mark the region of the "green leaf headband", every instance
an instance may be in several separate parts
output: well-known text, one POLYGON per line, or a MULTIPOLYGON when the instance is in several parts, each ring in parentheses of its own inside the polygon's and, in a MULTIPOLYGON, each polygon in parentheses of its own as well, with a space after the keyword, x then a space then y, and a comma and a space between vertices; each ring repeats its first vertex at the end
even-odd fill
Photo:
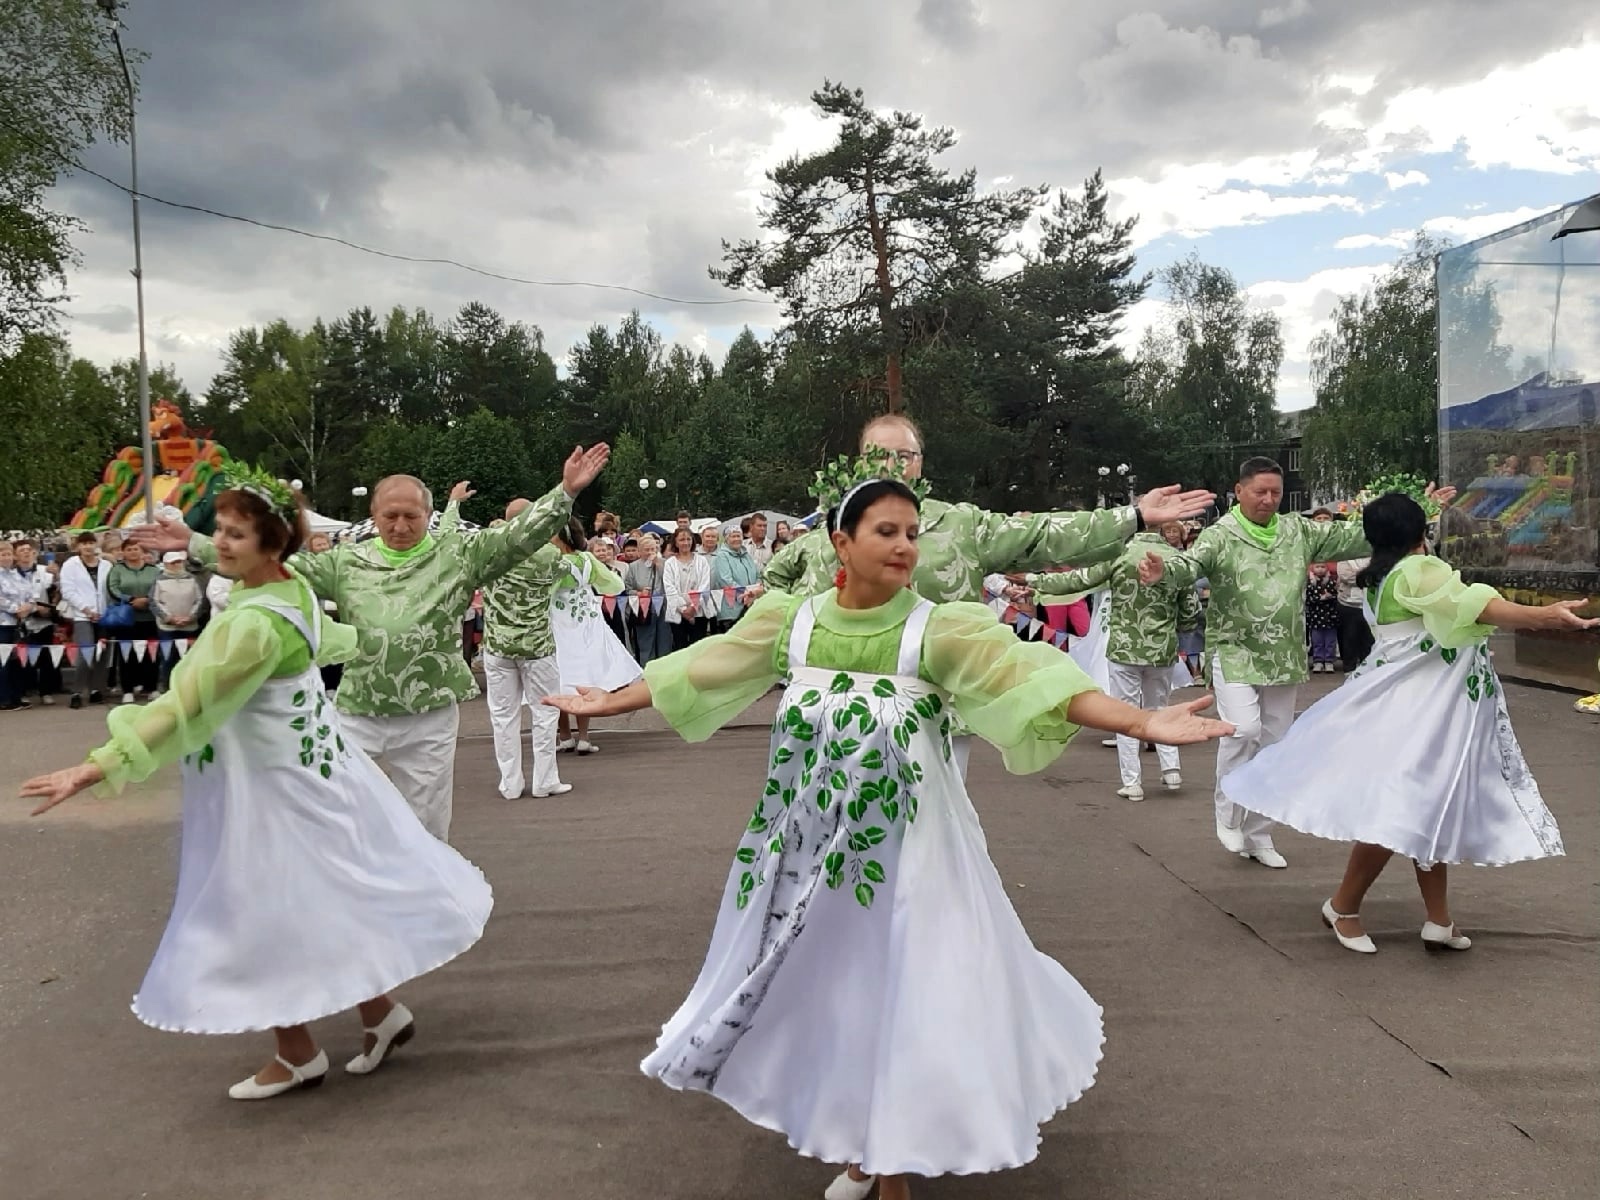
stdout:
POLYGON ((1414 474, 1395 472, 1374 480, 1359 492, 1352 507, 1359 514, 1367 503, 1389 492, 1398 492, 1408 495, 1418 503, 1431 520, 1440 514, 1440 505, 1427 494, 1427 484, 1421 477, 1414 474))
POLYGON ((842 507, 845 500, 860 486, 878 480, 892 479, 909 488, 919 503, 925 499, 930 489, 927 481, 921 478, 906 478, 905 465, 894 452, 881 447, 869 445, 861 455, 853 459, 848 456, 840 456, 817 473, 811 491, 822 513, 842 507))
POLYGON ((299 505, 292 491, 286 483, 261 468, 235 459, 224 470, 221 476, 221 490, 239 490, 255 496, 265 502, 276 516, 292 527, 299 518, 299 505))

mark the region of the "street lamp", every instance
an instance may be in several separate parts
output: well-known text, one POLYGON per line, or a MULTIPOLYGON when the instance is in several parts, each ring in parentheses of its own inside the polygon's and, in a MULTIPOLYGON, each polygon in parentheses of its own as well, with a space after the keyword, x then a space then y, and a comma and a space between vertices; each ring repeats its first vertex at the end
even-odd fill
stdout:
POLYGON ((128 97, 133 242, 134 246, 138 340, 139 348, 137 378, 143 464, 146 522, 154 524, 153 477, 155 466, 152 440, 143 284, 137 147, 135 123, 135 94, 131 74, 120 37, 120 23, 118 12, 123 0, 96 0, 110 24, 111 34, 124 76, 128 97))

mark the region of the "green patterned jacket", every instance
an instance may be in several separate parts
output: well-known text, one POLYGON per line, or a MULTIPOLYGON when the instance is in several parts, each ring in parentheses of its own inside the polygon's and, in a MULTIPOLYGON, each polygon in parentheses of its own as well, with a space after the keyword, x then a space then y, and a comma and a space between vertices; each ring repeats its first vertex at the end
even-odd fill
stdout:
POLYGON ((535 659, 549 657, 557 652, 550 624, 551 598, 566 573, 564 558, 557 545, 547 542, 522 563, 484 587, 484 650, 504 658, 535 659))
MULTIPOLYGON (((983 578, 990 574, 1051 567, 1069 563, 1079 565, 1115 557, 1137 529, 1137 510, 1131 507, 1080 512, 1057 512, 1018 517, 986 511, 969 504, 951 504, 929 498, 920 507, 919 561, 911 581, 912 590, 935 603, 983 602, 983 578)), ((839 561, 825 530, 811 531, 773 557, 763 572, 761 581, 769 590, 811 595, 831 589, 839 561)))
MULTIPOLYGON (((455 531, 454 522, 442 522, 429 550, 394 565, 383 556, 378 539, 339 546, 323 554, 297 553, 290 563, 321 599, 336 603, 340 622, 355 628, 359 642, 358 656, 347 663, 337 697, 338 710, 353 715, 398 716, 430 712, 474 697, 478 690, 462 654, 462 620, 476 590, 505 575, 547 544, 569 519, 572 501, 560 484, 508 523, 467 534, 455 531)), ((191 540, 190 555, 213 566, 216 554, 209 539, 196 533, 191 540)))
POLYGON ((1207 662, 1220 657, 1224 678, 1229 682, 1266 686, 1302 683, 1309 678, 1304 614, 1308 567, 1314 563, 1363 557, 1372 553, 1359 522, 1315 522, 1297 514, 1279 514, 1277 537, 1267 550, 1243 530, 1231 512, 1203 532, 1191 548, 1168 558, 1164 577, 1185 588, 1202 576, 1209 580, 1210 594, 1206 633, 1207 662))
POLYGON ((1177 661, 1177 630, 1193 628, 1199 620, 1200 606, 1194 587, 1180 585, 1169 576, 1148 587, 1139 585, 1138 564, 1152 551, 1168 559, 1177 553, 1158 532, 1147 532, 1136 535, 1116 560, 1065 572, 1027 576, 1027 582, 1039 595, 1071 595, 1107 587, 1110 606, 1107 660, 1128 665, 1167 666, 1177 661))

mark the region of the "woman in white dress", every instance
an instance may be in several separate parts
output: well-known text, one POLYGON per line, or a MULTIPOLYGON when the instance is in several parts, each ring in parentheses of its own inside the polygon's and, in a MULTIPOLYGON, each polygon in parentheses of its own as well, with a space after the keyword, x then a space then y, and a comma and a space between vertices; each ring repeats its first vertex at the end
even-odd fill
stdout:
POLYGON ((951 715, 1001 748, 1010 770, 1036 772, 1058 756, 1081 724, 1180 743, 1227 735, 1232 726, 1196 715, 1210 698, 1148 713, 1103 696, 1068 658, 1045 644, 1021 642, 981 604, 931 604, 907 587, 917 558, 918 511, 913 492, 901 481, 873 477, 848 491, 828 515, 844 578, 836 591, 813 597, 769 592, 731 631, 649 664, 643 680, 617 692, 551 697, 546 702, 573 713, 619 713, 653 704, 688 740, 702 740, 786 676, 764 789, 736 850, 705 963, 692 989, 641 1068, 674 1088, 710 1092, 757 1125, 782 1133, 800 1154, 849 1167, 828 1189, 827 1196, 864 1198, 879 1177, 881 1200, 905 1200, 909 1176, 998 1171, 1024 1164, 1039 1153, 1039 1126, 1093 1084, 1103 1042, 1101 1009, 1065 969, 1033 947, 990 860, 980 823, 952 758, 951 715))
MULTIPOLYGON (((564 533, 552 540, 562 552, 564 574, 556 581, 550 604, 550 628, 555 641, 562 691, 572 692, 584 686, 613 691, 639 678, 642 670, 604 618, 600 596, 617 596, 623 589, 623 578, 588 551, 581 524, 574 518, 564 533)), ((599 750, 589 739, 589 717, 578 717, 575 737, 566 713, 559 720, 557 751, 574 751, 583 756, 599 750)))
POLYGON ((354 743, 342 737, 339 714, 325 696, 317 664, 354 657, 355 632, 326 619, 309 587, 282 564, 303 542, 305 527, 300 499, 271 476, 237 467, 215 506, 218 568, 237 581, 229 601, 173 670, 168 692, 143 708, 128 706, 109 713, 111 740, 80 765, 29 779, 21 795, 41 799, 36 816, 96 783, 112 795, 182 756, 183 810, 178 885, 169 924, 132 1006, 140 1021, 167 1031, 218 1035, 273 1030, 277 1053, 265 1067, 229 1090, 235 1100, 255 1100, 321 1084, 330 1067, 306 1023, 355 1007, 364 1026, 363 1050, 345 1065, 352 1075, 371 1072, 414 1033, 412 1015, 389 990, 453 959, 478 941, 492 905, 491 891, 479 870, 424 828, 392 784, 354 743))
POLYGON ((1531 607, 1508 602, 1486 585, 1465 585, 1457 572, 1425 551, 1426 513, 1410 496, 1391 492, 1365 506, 1362 523, 1374 556, 1358 576, 1377 638, 1374 650, 1345 683, 1298 718, 1285 738, 1221 780, 1222 791, 1235 803, 1314 836, 1354 843, 1341 886, 1322 907, 1322 919, 1344 947, 1363 954, 1378 949, 1361 924, 1360 903, 1395 852, 1412 858, 1427 916, 1420 937, 1427 949, 1468 950, 1472 941, 1457 930, 1448 911, 1447 864, 1501 865, 1563 854, 1562 839, 1517 743, 1486 643, 1491 629, 1590 629, 1600 624, 1575 615, 1583 600, 1531 607))

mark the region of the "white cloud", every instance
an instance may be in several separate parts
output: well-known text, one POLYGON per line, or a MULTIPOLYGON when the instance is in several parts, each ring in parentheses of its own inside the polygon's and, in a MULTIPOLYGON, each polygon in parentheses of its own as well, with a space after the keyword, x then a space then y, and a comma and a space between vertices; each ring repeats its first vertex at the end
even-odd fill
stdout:
POLYGON ((1128 178, 1110 180, 1108 185, 1122 215, 1139 214, 1140 221, 1134 235, 1142 245, 1170 233, 1196 238, 1218 228, 1257 225, 1287 216, 1332 210, 1360 212, 1363 204, 1353 196, 1327 193, 1292 195, 1275 189, 1338 181, 1325 175, 1313 150, 1292 155, 1252 158, 1231 164, 1205 163, 1169 166, 1156 179, 1128 178))
POLYGON ((1286 4, 1265 9, 1259 14, 1258 23, 1262 29, 1273 28, 1299 19, 1311 13, 1310 0, 1289 0, 1286 4))
POLYGON ((1472 241, 1514 226, 1551 210, 1547 208, 1523 207, 1514 210, 1492 213, 1476 213, 1470 216, 1442 216, 1431 218, 1423 222, 1423 229, 1429 232, 1444 235, 1458 242, 1472 241))
POLYGON ((1379 247, 1402 248, 1409 244, 1412 236, 1403 231, 1396 231, 1386 235, 1361 234, 1340 238, 1334 244, 1334 249, 1343 251, 1358 250, 1379 247))
POLYGON ((1303 408, 1315 402, 1315 394, 1311 383, 1309 346, 1315 337, 1329 327, 1331 316, 1340 297, 1362 291, 1385 269, 1382 265, 1327 268, 1301 280, 1267 280, 1248 286, 1244 292, 1252 305, 1274 312, 1281 322, 1285 356, 1277 393, 1279 407, 1285 409, 1303 408))
POLYGON ((1427 185, 1430 181, 1429 175, 1419 170, 1413 169, 1403 173, 1387 172, 1384 177, 1387 185, 1391 190, 1397 190, 1410 186, 1416 186, 1427 185))

